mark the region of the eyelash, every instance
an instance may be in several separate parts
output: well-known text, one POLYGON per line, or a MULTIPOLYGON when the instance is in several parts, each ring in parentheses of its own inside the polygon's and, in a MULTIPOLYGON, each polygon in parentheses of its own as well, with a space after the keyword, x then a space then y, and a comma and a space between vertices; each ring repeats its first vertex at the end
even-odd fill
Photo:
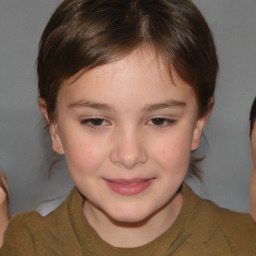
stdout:
POLYGON ((90 119, 85 119, 81 121, 81 124, 87 126, 91 129, 99 129, 103 127, 102 123, 105 123, 103 122, 108 122, 108 121, 102 118, 88 118, 90 119), (91 123, 96 122, 99 121, 101 122, 101 124, 98 125, 93 124, 91 123))
POLYGON ((177 120, 174 120, 162 117, 154 117, 156 118, 151 118, 148 123, 148 124, 152 126, 153 126, 158 129, 160 128, 164 128, 175 125, 176 121, 177 120), (163 122, 163 124, 158 125, 154 124, 149 124, 150 122, 152 123, 152 120, 156 121, 157 120, 163 122))
MULTIPOLYGON (((153 126, 153 127, 158 129, 160 128, 164 128, 175 125, 176 121, 177 120, 174 120, 162 117, 154 117, 156 118, 151 118, 147 123, 148 125, 153 126), (164 123, 159 125, 154 124, 154 121, 159 121, 164 123)), ((91 129, 99 129, 105 127, 104 122, 109 123, 106 119, 102 118, 89 118, 81 121, 81 124, 87 126, 91 129), (97 121, 101 123, 97 125, 93 124, 93 122, 97 122, 97 121)))

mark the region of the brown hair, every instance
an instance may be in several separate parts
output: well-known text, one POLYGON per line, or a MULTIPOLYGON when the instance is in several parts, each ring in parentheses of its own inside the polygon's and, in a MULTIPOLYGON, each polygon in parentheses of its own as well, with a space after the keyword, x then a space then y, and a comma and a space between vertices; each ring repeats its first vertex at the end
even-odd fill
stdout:
POLYGON ((190 0, 64 0, 56 10, 49 21, 41 37, 37 64, 39 96, 45 99, 50 120, 54 120, 57 94, 62 83, 65 79, 69 78, 81 70, 85 71, 117 60, 128 54, 135 49, 143 45, 149 45, 168 62, 168 69, 174 69, 183 80, 192 86, 196 95, 199 109, 199 115, 203 116, 208 110, 210 100, 214 93, 218 64, 215 48, 211 32, 205 20, 195 5, 190 0))
POLYGON ((250 123, 250 136, 251 136, 253 128, 254 128, 254 126, 256 119, 256 96, 254 100, 254 101, 251 107, 250 114, 250 119, 249 117, 250 123))
MULTIPOLYGON (((218 67, 218 62, 213 37, 205 19, 195 5, 189 0, 64 0, 52 15, 41 37, 37 64, 39 96, 45 99, 48 115, 51 122, 56 118, 56 99, 62 82, 80 71, 85 72, 96 67, 118 60, 140 47, 149 45, 165 62, 170 74, 174 71, 193 88, 197 99, 200 117, 205 115, 209 109, 214 92, 218 67)), ((190 173, 200 178, 199 172, 192 161, 190 173)))

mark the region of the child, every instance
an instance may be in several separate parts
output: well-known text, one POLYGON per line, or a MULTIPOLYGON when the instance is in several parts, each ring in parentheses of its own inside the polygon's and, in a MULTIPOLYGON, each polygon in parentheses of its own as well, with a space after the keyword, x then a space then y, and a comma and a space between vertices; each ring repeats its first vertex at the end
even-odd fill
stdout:
POLYGON ((0 173, 0 248, 2 245, 3 241, 3 237, 4 233, 7 228, 9 222, 8 207, 9 198, 7 184, 5 178, 1 172, 0 173))
POLYGON ((48 123, 51 136, 53 149, 59 154, 64 154, 75 187, 63 204, 47 216, 42 218, 37 212, 21 214, 13 217, 7 231, 1 255, 48 255, 176 255, 256 255, 256 226, 248 214, 241 214, 220 208, 212 202, 198 198, 184 182, 190 162, 190 152, 198 148, 202 131, 213 106, 213 97, 218 67, 218 62, 211 33, 203 17, 190 0, 66 0, 56 10, 45 29, 41 38, 38 61, 39 106, 48 123))
POLYGON ((256 124, 256 98, 255 98, 251 108, 250 115, 250 132, 251 144, 252 164, 252 171, 250 189, 251 202, 250 209, 250 213, 251 215, 254 219, 256 222, 256 130, 255 126, 256 128, 255 122, 256 124))

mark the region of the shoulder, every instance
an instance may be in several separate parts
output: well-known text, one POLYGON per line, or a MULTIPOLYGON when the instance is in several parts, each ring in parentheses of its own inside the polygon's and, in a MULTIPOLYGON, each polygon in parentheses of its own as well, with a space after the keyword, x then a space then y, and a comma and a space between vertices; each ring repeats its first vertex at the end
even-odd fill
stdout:
POLYGON ((235 227, 240 228, 245 225, 248 229, 256 230, 256 224, 249 214, 247 213, 236 212, 219 206, 215 203, 209 200, 200 198, 185 184, 183 191, 185 201, 194 201, 194 207, 193 212, 195 216, 200 217, 204 220, 210 224, 213 223, 216 225, 227 228, 230 227, 235 227))
POLYGON ((207 221, 210 224, 218 225, 218 227, 222 229, 222 231, 226 233, 226 231, 231 235, 236 235, 233 233, 228 232, 230 231, 236 231, 241 233, 242 232, 248 233, 248 231, 249 231, 253 232, 251 234, 255 236, 256 234, 256 224, 249 214, 247 213, 236 212, 219 206, 213 202, 209 200, 205 199, 200 199, 200 206, 201 214, 198 216, 205 217, 203 218, 209 217, 207 221))
POLYGON ((195 195, 190 188, 186 187, 183 196, 196 201, 196 206, 191 212, 191 226, 194 227, 192 236, 203 244, 204 244, 210 247, 220 246, 222 248, 226 248, 225 250, 230 252, 230 255, 256 255, 256 224, 248 213, 239 213, 220 207, 211 201, 204 199, 202 199, 195 195))
POLYGON ((57 208, 52 212, 45 216, 41 216, 38 212, 34 211, 25 213, 18 214, 12 217, 7 230, 5 234, 3 247, 2 247, 0 255, 9 255, 7 256, 16 255, 38 255, 37 251, 41 248, 51 247, 51 244, 54 244, 54 251, 58 247, 62 247, 58 245, 61 234, 60 230, 65 230, 69 228, 68 204, 73 195, 72 191, 68 198, 57 208), (49 246, 45 246, 46 243, 49 246))
POLYGON ((29 251, 29 253, 33 253, 33 239, 31 239, 30 231, 33 226, 33 224, 36 224, 41 221, 41 217, 36 211, 32 212, 23 213, 13 216, 11 219, 4 237, 4 243, 1 249, 1 251, 0 255, 17 255, 18 248, 22 245, 20 244, 25 244, 25 246, 24 250, 29 251))
POLYGON ((23 233, 27 231, 28 232, 32 235, 36 233, 40 232, 41 229, 48 225, 52 227, 52 225, 56 226, 57 222, 56 220, 63 217, 65 214, 66 206, 67 202, 65 200, 62 204, 53 211, 47 215, 45 216, 40 215, 37 211, 28 212, 22 213, 12 216, 6 233, 7 237, 9 233, 17 233, 21 232, 23 233))
POLYGON ((248 213, 240 213, 236 212, 223 208, 222 208, 211 202, 206 200, 202 200, 202 206, 205 210, 205 216, 211 216, 211 218, 208 222, 208 226, 212 230, 216 230, 212 233, 213 237, 213 241, 222 240, 221 243, 228 247, 233 255, 256 255, 256 224, 248 213))

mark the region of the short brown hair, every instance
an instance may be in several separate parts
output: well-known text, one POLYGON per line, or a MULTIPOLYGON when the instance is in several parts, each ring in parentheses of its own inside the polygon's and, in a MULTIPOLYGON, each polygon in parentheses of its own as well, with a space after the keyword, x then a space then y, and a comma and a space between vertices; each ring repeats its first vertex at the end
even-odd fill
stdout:
POLYGON ((82 70, 88 70, 120 59, 142 45, 149 45, 166 61, 169 70, 174 69, 183 80, 192 86, 196 96, 199 110, 199 115, 203 116, 208 110, 210 100, 214 93, 218 64, 213 38, 210 30, 205 20, 195 5, 189 0, 65 0, 58 7, 50 19, 41 37, 37 64, 39 96, 45 99, 50 120, 54 120, 57 95, 62 82, 82 70))
POLYGON ((254 126, 256 119, 256 96, 251 107, 250 114, 250 119, 249 117, 250 123, 250 136, 251 136, 253 128, 254 128, 254 126))
MULTIPOLYGON (((174 71, 193 88, 196 96, 200 117, 205 115, 209 109, 212 97, 214 93, 218 68, 218 61, 212 34, 203 16, 191 0, 64 0, 52 15, 41 37, 37 64, 39 96, 45 99, 49 120, 53 121, 56 116, 56 104, 58 92, 62 83, 80 71, 86 71, 102 65, 116 61, 127 55, 136 49, 143 46, 150 46, 164 61, 170 74, 174 71)), ((189 175, 200 177, 200 173, 194 162, 198 159, 191 160, 189 175)))

